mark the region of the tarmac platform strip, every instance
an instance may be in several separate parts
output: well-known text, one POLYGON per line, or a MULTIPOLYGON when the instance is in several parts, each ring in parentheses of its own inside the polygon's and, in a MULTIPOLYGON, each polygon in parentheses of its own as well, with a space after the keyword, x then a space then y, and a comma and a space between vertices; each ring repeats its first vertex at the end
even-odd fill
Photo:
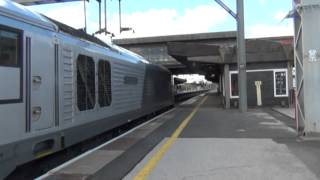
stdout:
POLYGON ((320 179, 320 143, 317 139, 305 140, 298 138, 293 126, 293 120, 269 109, 251 109, 246 113, 240 113, 237 109, 226 110, 221 107, 220 98, 213 93, 192 98, 166 113, 132 130, 125 134, 82 155, 47 173, 38 179, 126 179, 142 180, 146 179, 157 180, 205 180, 210 179, 245 180, 249 179, 274 180, 297 180, 304 179, 313 180, 320 179))

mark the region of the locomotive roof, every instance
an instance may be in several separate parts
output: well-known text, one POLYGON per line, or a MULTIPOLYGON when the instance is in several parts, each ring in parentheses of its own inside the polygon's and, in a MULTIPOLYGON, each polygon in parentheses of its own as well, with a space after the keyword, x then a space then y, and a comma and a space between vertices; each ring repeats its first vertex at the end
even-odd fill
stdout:
POLYGON ((39 14, 34 12, 23 6, 19 4, 13 2, 9 0, 0 0, 0 12, 4 12, 6 14, 11 16, 9 17, 17 18, 23 21, 29 22, 29 23, 38 25, 38 26, 53 30, 56 30, 56 26, 51 22, 47 19, 39 14))
POLYGON ((142 57, 132 52, 113 44, 108 44, 96 37, 88 34, 81 30, 76 29, 60 22, 46 16, 43 17, 45 17, 49 20, 51 21, 58 26, 59 30, 72 36, 75 37, 86 40, 90 42, 92 42, 101 46, 104 47, 120 52, 135 58, 140 61, 144 63, 150 63, 142 57))
POLYGON ((88 34, 81 30, 78 30, 74 28, 60 22, 46 16, 45 17, 58 26, 59 30, 65 33, 72 35, 72 36, 87 40, 88 41, 93 42, 100 45, 108 48, 112 48, 112 47, 98 38, 95 37, 88 34))
POLYGON ((75 29, 69 26, 52 19, 45 16, 39 14, 19 4, 13 2, 9 0, 0 0, 0 10, 6 12, 7 14, 11 14, 22 19, 35 23, 45 25, 52 28, 57 29, 53 27, 57 26, 58 27, 60 31, 67 33, 75 37, 81 38, 108 48, 112 48, 110 46, 99 39, 93 36, 89 35, 84 32, 80 30, 75 29))
POLYGON ((27 8, 22 5, 16 3, 9 0, 0 0, 0 13, 3 12, 10 17, 12 17, 41 27, 52 30, 53 31, 58 31, 58 30, 65 33, 77 38, 85 40, 110 49, 131 57, 138 61, 145 63, 149 63, 149 62, 140 56, 134 53, 122 48, 112 44, 108 44, 99 39, 84 32, 71 27, 55 20, 47 17, 43 15, 37 13, 27 8))

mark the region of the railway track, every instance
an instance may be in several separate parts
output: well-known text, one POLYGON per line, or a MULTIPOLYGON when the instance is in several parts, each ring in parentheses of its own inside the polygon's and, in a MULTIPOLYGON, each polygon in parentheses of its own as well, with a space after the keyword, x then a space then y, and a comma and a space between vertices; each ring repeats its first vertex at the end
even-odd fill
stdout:
MULTIPOLYGON (((68 148, 59 152, 53 154, 40 159, 29 162, 18 167, 14 172, 9 175, 6 179, 11 180, 19 180, 23 179, 27 180, 30 179, 34 179, 46 173, 52 169, 80 155, 100 145, 112 140, 117 137, 142 124, 168 111, 174 107, 172 106, 163 109, 154 113, 148 115, 132 121, 124 125, 111 130, 97 136, 84 141, 68 148)), ((189 94, 181 95, 175 97, 175 102, 176 104, 186 100, 200 94, 204 93, 206 91, 200 91, 197 93, 193 92, 189 94)))

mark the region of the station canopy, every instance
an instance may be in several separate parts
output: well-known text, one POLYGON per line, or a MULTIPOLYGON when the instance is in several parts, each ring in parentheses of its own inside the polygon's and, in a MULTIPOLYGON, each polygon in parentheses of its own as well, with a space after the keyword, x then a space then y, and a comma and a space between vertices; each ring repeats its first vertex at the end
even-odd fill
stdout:
POLYGON ((47 4, 60 3, 67 2, 80 1, 84 1, 82 0, 13 0, 14 2, 24 5, 29 6, 36 5, 47 4))

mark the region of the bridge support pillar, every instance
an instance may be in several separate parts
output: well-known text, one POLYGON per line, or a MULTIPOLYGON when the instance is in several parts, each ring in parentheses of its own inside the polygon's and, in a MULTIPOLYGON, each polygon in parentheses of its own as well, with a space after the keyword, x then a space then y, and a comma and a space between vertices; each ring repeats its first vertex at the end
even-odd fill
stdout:
POLYGON ((319 20, 320 10, 320 5, 319 1, 313 0, 301 0, 297 1, 294 1, 296 10, 294 18, 295 20, 295 54, 296 76, 297 87, 296 94, 297 103, 296 107, 297 115, 297 129, 300 135, 310 135, 315 134, 319 137, 320 131, 320 113, 319 109, 320 103, 320 95, 319 91, 320 87, 320 43, 319 38, 320 24, 319 20))
POLYGON ((229 68, 229 64, 225 64, 224 67, 224 89, 223 89, 225 97, 225 107, 226 109, 230 109, 230 83, 229 68))

